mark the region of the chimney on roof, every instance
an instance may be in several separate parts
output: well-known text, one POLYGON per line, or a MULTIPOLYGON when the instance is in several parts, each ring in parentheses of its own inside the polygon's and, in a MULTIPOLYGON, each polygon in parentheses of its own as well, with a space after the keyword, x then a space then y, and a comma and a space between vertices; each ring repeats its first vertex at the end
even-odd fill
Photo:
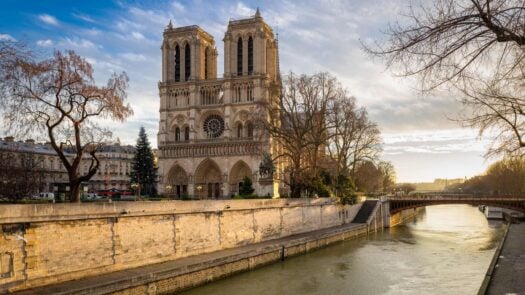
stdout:
POLYGON ((10 143, 14 142, 14 137, 12 136, 8 136, 4 138, 4 141, 10 143))

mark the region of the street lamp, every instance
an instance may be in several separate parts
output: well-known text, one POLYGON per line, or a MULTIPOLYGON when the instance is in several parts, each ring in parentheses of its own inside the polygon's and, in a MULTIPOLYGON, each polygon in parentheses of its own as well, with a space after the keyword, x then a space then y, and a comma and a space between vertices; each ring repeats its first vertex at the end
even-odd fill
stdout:
POLYGON ((131 183, 131 187, 135 192, 135 202, 137 199, 137 197, 140 201, 140 185, 141 184, 133 182, 135 183, 131 183))
POLYGON ((202 189, 202 186, 201 185, 197 185, 196 187, 198 194, 197 193, 199 200, 200 198, 200 193, 202 189))
POLYGON ((165 188, 167 193, 169 196, 171 193, 172 186, 168 184, 168 186, 167 184, 165 188))

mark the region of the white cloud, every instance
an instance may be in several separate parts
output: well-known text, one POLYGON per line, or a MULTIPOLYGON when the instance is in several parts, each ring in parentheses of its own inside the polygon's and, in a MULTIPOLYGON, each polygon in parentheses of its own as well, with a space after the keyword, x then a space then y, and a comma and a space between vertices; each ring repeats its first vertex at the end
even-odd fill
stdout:
POLYGON ((144 40, 145 38, 143 34, 139 32, 134 31, 134 32, 131 33, 131 35, 134 39, 139 40, 144 40))
POLYGON ((255 10, 247 6, 243 3, 242 2, 238 2, 236 6, 231 10, 232 16, 232 17, 239 18, 244 18, 249 17, 255 14, 255 10))
POLYGON ((0 40, 5 41, 16 41, 16 39, 10 35, 8 34, 0 34, 0 40))
POLYGON ((96 47, 94 43, 89 40, 80 38, 69 38, 68 37, 61 39, 58 43, 59 47, 64 47, 67 49, 71 49, 90 48, 94 48, 96 47))
POLYGON ((38 17, 39 20, 49 25, 56 26, 60 25, 59 24, 58 20, 53 16, 48 14, 40 14, 38 17))
POLYGON ((145 61, 147 58, 142 54, 128 53, 124 53, 119 55, 126 60, 133 61, 145 61))
POLYGON ((87 15, 79 13, 72 13, 73 16, 77 18, 86 22, 93 23, 97 22, 91 17, 87 15))
POLYGON ((47 39, 43 40, 39 40, 35 43, 39 46, 44 47, 49 47, 53 45, 54 44, 52 40, 50 39, 47 39))
POLYGON ((172 5, 172 6, 177 12, 181 13, 185 12, 185 9, 184 5, 176 1, 173 1, 171 5, 172 5))

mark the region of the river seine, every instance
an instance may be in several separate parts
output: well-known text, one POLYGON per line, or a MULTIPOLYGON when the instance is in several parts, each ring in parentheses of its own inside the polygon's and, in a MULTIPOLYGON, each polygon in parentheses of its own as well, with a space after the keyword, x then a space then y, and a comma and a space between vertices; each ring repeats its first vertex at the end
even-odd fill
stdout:
POLYGON ((465 205, 428 206, 414 221, 359 239, 336 244, 301 256, 290 258, 283 262, 274 264, 228 278, 185 292, 186 295, 193 294, 325 294, 476 294, 480 286, 498 243, 504 234, 501 222, 487 221, 481 212, 476 207, 465 205))

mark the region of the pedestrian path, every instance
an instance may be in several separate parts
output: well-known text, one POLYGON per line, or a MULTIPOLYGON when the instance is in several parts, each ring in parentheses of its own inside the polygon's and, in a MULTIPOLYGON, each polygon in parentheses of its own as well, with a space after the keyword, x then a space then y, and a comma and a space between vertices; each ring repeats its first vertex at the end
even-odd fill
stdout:
POLYGON ((525 294, 525 223, 511 224, 508 233, 503 245, 494 269, 486 294, 525 294))

